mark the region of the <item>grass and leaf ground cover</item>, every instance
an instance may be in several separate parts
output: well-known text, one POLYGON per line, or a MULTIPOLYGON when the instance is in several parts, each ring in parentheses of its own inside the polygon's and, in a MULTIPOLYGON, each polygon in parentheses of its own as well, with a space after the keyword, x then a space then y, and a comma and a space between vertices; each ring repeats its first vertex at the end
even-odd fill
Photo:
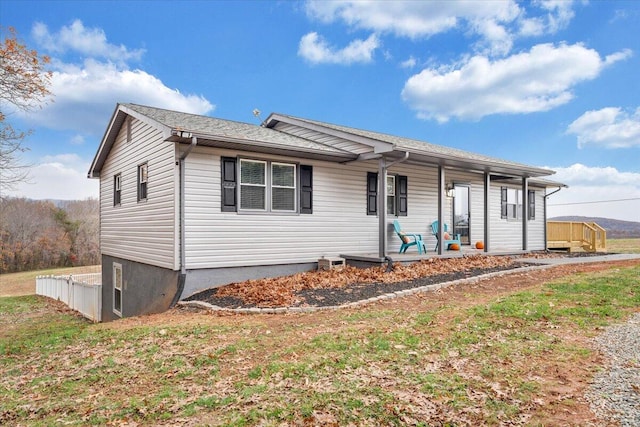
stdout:
POLYGON ((589 340, 609 324, 622 322, 630 313, 640 311, 640 266, 637 262, 576 266, 516 274, 352 309, 306 314, 260 315, 227 315, 180 310, 104 324, 91 324, 49 300, 36 296, 0 298, 0 424, 5 425, 395 425, 572 425, 597 424, 582 395, 590 377, 604 364, 600 355, 592 350, 589 340))

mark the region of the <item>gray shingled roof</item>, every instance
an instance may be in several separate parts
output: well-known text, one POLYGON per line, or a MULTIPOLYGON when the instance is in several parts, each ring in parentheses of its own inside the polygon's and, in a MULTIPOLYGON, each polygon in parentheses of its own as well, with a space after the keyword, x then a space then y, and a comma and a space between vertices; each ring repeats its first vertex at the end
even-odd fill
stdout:
POLYGON ((433 144, 428 142, 371 131, 344 126, 287 115, 278 113, 278 115, 300 121, 354 135, 389 143, 394 145, 396 149, 429 155, 435 155, 439 157, 444 157, 457 158, 475 162, 497 164, 524 170, 535 170, 545 175, 550 175, 556 172, 548 169, 546 174, 544 169, 520 163, 449 147, 433 144))
MULTIPOLYGON (((251 124, 129 103, 121 104, 117 107, 90 169, 90 176, 98 176, 127 112, 144 116, 164 127, 167 134, 178 130, 192 133, 206 145, 237 147, 244 146, 255 151, 275 153, 298 153, 302 156, 320 156, 327 159, 337 158, 355 160, 357 155, 327 143, 320 143, 265 126, 251 124)), ((367 139, 373 144, 391 144, 396 152, 410 151, 412 160, 421 163, 437 163, 460 168, 477 168, 498 173, 502 171, 517 176, 539 176, 552 175, 553 171, 470 152, 413 139, 280 114, 272 114, 265 122, 281 120, 274 117, 280 117, 283 122, 289 119, 304 127, 304 123, 342 134, 346 140, 351 136, 361 143, 368 144, 367 139)))
POLYGON ((133 104, 121 104, 124 106, 148 117, 172 129, 178 129, 192 133, 200 138, 211 139, 223 137, 247 141, 247 143, 258 142, 292 148, 339 154, 349 154, 343 150, 302 138, 256 125, 206 116, 175 111, 133 104))

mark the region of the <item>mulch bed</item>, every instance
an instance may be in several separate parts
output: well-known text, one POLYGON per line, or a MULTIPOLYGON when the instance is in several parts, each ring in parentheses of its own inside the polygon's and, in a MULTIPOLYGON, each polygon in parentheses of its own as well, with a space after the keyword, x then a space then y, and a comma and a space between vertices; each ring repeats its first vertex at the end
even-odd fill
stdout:
MULTIPOLYGON (((472 277, 488 273, 517 269, 527 265, 520 262, 516 262, 510 257, 470 255, 461 258, 443 259, 433 258, 406 265, 396 263, 392 273, 385 273, 385 269, 380 267, 361 269, 348 266, 341 270, 307 272, 285 277, 250 280, 205 290, 188 297, 185 301, 201 301, 224 308, 285 307, 314 307, 337 306, 399 291, 472 277)), ((574 257, 583 257, 606 254, 579 252, 569 253, 555 252, 539 252, 522 256, 519 258, 574 257)))
POLYGON ((502 271, 511 270, 522 267, 523 264, 515 265, 513 264, 507 267, 502 267, 482 269, 474 269, 451 273, 429 276, 413 280, 393 283, 378 283, 354 284, 346 288, 328 289, 315 289, 298 291, 296 295, 304 301, 297 305, 308 306, 337 306, 356 301, 364 300, 381 295, 414 288, 468 278, 488 273, 502 271))
MULTIPOLYGON (((317 307, 330 306, 337 306, 357 301, 364 300, 381 295, 419 287, 473 277, 488 273, 518 269, 527 264, 510 262, 494 264, 490 263, 487 267, 451 268, 456 271, 432 274, 421 277, 393 282, 376 281, 365 283, 351 283, 346 285, 310 286, 291 290, 291 297, 288 304, 275 304, 267 298, 263 301, 256 302, 243 299, 243 286, 251 286, 253 281, 204 290, 187 298, 186 301, 200 301, 224 308, 244 308, 281 306, 296 307, 302 307, 313 306, 317 307)), ((440 262, 455 263, 454 260, 440 262)), ((266 282, 263 286, 270 286, 266 282)))

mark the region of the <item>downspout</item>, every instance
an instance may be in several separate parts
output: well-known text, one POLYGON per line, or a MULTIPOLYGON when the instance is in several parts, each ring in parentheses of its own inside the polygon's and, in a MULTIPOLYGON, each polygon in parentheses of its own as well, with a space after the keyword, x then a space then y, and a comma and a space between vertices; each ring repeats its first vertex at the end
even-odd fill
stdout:
POLYGON ((557 190, 554 191, 548 194, 545 194, 544 199, 543 208, 544 212, 544 234, 545 250, 549 249, 548 248, 547 231, 547 199, 552 195, 558 192, 563 188, 558 186, 557 190))
POLYGON ((186 227, 184 219, 185 217, 185 160, 197 144, 197 137, 192 136, 191 143, 180 157, 179 160, 179 189, 180 193, 179 202, 180 245, 180 273, 178 279, 178 284, 176 293, 170 305, 171 308, 178 302, 184 289, 186 278, 186 261, 185 246, 186 236, 185 238, 186 227))
POLYGON ((522 251, 528 251, 528 224, 529 220, 528 207, 529 203, 528 192, 528 178, 523 176, 522 181, 522 197, 523 201, 522 212, 522 251))
POLYGON ((386 250, 386 230, 387 226, 386 222, 387 218, 386 209, 386 201, 387 197, 386 188, 387 169, 396 164, 406 161, 409 157, 409 152, 405 152, 403 157, 388 164, 387 165, 384 157, 380 158, 379 163, 379 181, 378 183, 379 189, 378 193, 380 196, 378 200, 379 235, 379 258, 383 259, 387 259, 386 250))
POLYGON ((185 237, 186 227, 184 219, 185 215, 185 160, 190 153, 197 144, 197 137, 193 136, 191 143, 180 157, 179 161, 180 179, 180 219, 179 217, 180 225, 180 258, 181 274, 186 274, 186 254, 185 247, 186 235, 185 237))

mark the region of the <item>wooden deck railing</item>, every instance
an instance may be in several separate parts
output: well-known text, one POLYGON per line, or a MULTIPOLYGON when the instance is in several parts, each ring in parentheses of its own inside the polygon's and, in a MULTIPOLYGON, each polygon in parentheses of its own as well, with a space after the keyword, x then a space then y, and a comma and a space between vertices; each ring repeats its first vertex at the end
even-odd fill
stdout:
POLYGON ((586 251, 591 252, 606 251, 606 230, 594 222, 549 221, 547 221, 547 248, 552 249, 565 249, 572 251, 580 248, 586 251))

